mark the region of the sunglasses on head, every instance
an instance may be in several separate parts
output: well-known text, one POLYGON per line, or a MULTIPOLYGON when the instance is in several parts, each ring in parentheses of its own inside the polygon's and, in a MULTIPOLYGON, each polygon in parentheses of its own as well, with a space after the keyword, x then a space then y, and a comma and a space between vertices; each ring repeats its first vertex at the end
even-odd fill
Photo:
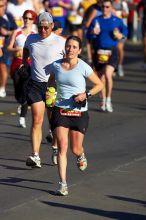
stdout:
POLYGON ((40 30, 44 30, 43 29, 46 31, 50 28, 47 26, 38 26, 39 31, 40 30))
POLYGON ((24 20, 33 20, 33 18, 28 17, 24 17, 24 20))

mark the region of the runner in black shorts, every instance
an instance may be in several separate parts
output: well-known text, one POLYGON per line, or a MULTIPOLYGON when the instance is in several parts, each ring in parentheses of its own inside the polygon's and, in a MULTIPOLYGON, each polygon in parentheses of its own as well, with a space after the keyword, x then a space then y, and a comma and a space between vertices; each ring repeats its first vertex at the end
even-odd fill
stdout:
POLYGON ((126 27, 121 19, 117 17, 112 14, 112 1, 110 0, 103 0, 102 5, 102 15, 95 18, 91 24, 90 29, 92 34, 96 35, 96 37, 94 41, 95 46, 94 49, 94 59, 93 57, 95 67, 97 71, 98 75, 104 84, 104 88, 101 93, 100 95, 100 99, 98 105, 98 109, 102 111, 113 112, 112 102, 112 98, 113 78, 113 74, 115 70, 117 67, 119 61, 119 57, 117 49, 118 42, 126 38, 128 32, 126 27))
POLYGON ((29 80, 27 87, 27 101, 28 105, 32 105, 34 103, 42 101, 45 102, 46 98, 47 82, 38 82, 31 79, 32 80, 29 80))

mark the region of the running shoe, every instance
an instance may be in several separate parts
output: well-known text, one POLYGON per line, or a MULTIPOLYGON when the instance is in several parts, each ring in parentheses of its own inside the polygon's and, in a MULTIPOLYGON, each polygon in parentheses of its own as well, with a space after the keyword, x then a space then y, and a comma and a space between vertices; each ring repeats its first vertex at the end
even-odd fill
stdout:
POLYGON ((53 131, 49 130, 49 133, 46 137, 47 142, 50 143, 52 142, 53 138, 52 132, 53 131))
POLYGON ((113 109, 111 101, 107 101, 109 102, 106 102, 106 108, 107 112, 112 113, 113 111, 113 109))
POLYGON ((99 105, 97 107, 98 111, 100 111, 105 112, 106 110, 105 102, 101 102, 97 104, 99 105))
POLYGON ((57 195, 65 196, 68 195, 68 189, 67 184, 60 182, 59 181, 59 186, 56 192, 56 196, 57 195))
POLYGON ((77 157, 77 165, 79 169, 79 170, 84 171, 87 167, 87 160, 84 153, 81 154, 81 155, 77 157))
POLYGON ((124 66, 120 65, 118 67, 117 73, 119 77, 124 77, 124 72, 123 67, 124 66))
POLYGON ((52 163, 55 165, 57 165, 58 161, 57 163, 58 149, 58 148, 54 146, 52 146, 52 163))
POLYGON ((40 156, 29 156, 29 157, 26 161, 26 165, 31 167, 34 168, 41 168, 41 161, 39 157, 40 156))
POLYGON ((26 126, 25 117, 20 117, 19 119, 19 123, 20 127, 25 128, 26 128, 26 126))
POLYGON ((0 90, 0 97, 2 98, 6 97, 6 92, 4 87, 1 87, 0 90))

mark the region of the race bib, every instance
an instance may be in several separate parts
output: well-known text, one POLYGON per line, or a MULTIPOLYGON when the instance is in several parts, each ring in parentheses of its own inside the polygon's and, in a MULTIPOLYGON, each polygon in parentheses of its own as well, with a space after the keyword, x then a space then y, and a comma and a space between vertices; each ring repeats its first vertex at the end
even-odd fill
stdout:
POLYGON ((68 17, 68 21, 71 23, 76 21, 76 16, 75 15, 71 15, 69 16, 68 17))
POLYGON ((97 51, 97 58, 99 63, 103 64, 108 62, 110 57, 112 53, 112 51, 110 50, 105 50, 101 49, 97 51))
POLYGON ((66 109, 60 109, 60 114, 64 116, 68 116, 79 117, 81 116, 81 112, 79 111, 72 110, 66 109))
POLYGON ((52 10, 52 16, 58 17, 62 17, 63 15, 63 8, 59 7, 53 7, 52 10))

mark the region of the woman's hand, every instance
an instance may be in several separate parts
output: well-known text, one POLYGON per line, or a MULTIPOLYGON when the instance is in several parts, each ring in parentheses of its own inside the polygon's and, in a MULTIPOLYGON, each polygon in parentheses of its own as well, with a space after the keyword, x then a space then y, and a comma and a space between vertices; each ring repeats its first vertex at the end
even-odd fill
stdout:
POLYGON ((86 92, 82 93, 81 93, 75 96, 74 101, 78 103, 79 102, 80 102, 84 101, 87 97, 86 96, 86 92))

